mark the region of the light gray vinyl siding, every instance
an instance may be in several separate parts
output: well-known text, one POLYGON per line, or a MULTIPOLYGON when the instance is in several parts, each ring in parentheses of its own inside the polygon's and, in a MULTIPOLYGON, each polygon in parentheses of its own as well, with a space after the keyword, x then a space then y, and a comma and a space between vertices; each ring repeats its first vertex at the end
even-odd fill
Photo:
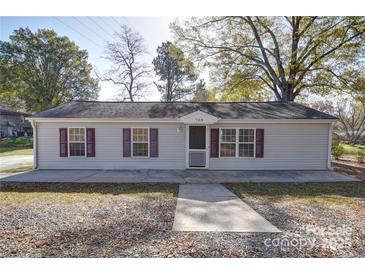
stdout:
POLYGON ((185 131, 177 133, 178 124, 138 124, 104 123, 37 123, 38 131, 38 167, 41 169, 151 169, 185 169, 185 131), (157 127, 159 130, 159 158, 123 158, 122 155, 122 127, 130 128, 137 127, 157 127), (90 127, 95 128, 96 150, 96 157, 59 157, 59 128, 66 128, 68 127, 90 127))
POLYGON ((289 169, 327 169, 328 150, 329 130, 330 124, 301 124, 261 124, 257 125, 249 124, 225 124, 219 125, 220 128, 224 127, 231 128, 264 128, 264 158, 231 158, 227 157, 217 158, 210 158, 210 169, 244 169, 248 170, 259 169, 276 169, 280 170, 289 169))
MULTIPOLYGON (((140 124, 110 123, 106 122, 92 123, 83 123, 37 122, 38 168, 43 169, 186 169, 185 159, 186 135, 184 125, 182 132, 177 130, 181 124, 153 123, 140 124), (123 127, 130 128, 135 127, 155 127, 159 129, 159 158, 123 158, 122 150, 123 146, 122 133, 123 127), (90 127, 95 128, 96 140, 96 157, 59 157, 59 129, 68 127, 90 127)), ((209 158, 209 169, 241 169, 245 170, 260 169, 276 169, 280 170, 291 169, 327 169, 328 145, 329 130, 330 124, 296 124, 217 124, 210 127, 255 128, 265 128, 264 158, 209 158)))

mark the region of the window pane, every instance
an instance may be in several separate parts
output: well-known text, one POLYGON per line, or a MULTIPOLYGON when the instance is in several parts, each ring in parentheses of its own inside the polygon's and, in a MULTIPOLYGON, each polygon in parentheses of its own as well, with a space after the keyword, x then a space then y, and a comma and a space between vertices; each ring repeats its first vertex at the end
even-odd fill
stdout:
POLYGON ((239 142, 254 142, 254 129, 239 129, 239 142))
POLYGON ((70 143, 70 156, 85 156, 85 144, 83 143, 70 143))
POLYGON ((69 131, 69 139, 70 141, 81 142, 85 141, 85 129, 83 128, 70 128, 69 131))
POLYGON ((236 148, 235 144, 223 144, 225 143, 221 144, 220 149, 220 156, 223 157, 235 157, 235 146, 236 148))
POLYGON ((239 157, 254 157, 254 144, 239 144, 239 157))
POLYGON ((234 129, 221 129, 221 142, 235 142, 236 136, 236 130, 234 129))
POLYGON ((133 141, 138 142, 148 142, 148 128, 134 128, 133 131, 133 141))
POLYGON ((148 143, 133 143, 133 156, 146 156, 147 158, 148 154, 148 143))

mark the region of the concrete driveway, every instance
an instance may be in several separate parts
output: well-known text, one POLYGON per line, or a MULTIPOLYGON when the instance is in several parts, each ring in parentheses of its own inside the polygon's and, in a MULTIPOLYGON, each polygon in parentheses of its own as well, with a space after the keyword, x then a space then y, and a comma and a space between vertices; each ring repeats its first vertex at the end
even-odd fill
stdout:
POLYGON ((32 166, 33 162, 33 156, 31 155, 15 155, 13 156, 8 156, 0 157, 0 179, 3 178, 7 177, 12 176, 15 174, 20 174, 18 173, 6 173, 6 170, 15 168, 19 168, 28 166, 32 166))
POLYGON ((222 183, 265 182, 273 183, 278 182, 291 182, 295 183, 302 182, 351 182, 360 180, 329 170, 289 170, 283 171, 277 170, 273 171, 265 170, 233 170, 229 171, 209 170, 145 170, 140 170, 38 170, 1 178, 0 182, 17 182, 21 183, 32 182, 55 182, 60 183, 65 182, 88 183, 182 183, 222 183))
POLYGON ((33 156, 31 155, 15 155, 13 156, 8 156, 0 157, 0 172, 5 169, 14 168, 22 166, 31 165, 33 164, 33 156))

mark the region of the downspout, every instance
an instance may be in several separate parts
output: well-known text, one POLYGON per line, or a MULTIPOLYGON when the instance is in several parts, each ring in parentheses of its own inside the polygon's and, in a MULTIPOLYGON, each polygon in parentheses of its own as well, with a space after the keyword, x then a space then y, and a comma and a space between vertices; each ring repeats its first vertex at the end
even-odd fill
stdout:
POLYGON ((329 127, 328 144, 328 158, 327 167, 328 169, 332 169, 331 164, 331 154, 332 140, 332 136, 333 122, 332 122, 329 127))
POLYGON ((33 170, 37 169, 38 167, 37 144, 37 124, 35 120, 31 120, 31 124, 33 128, 33 170))

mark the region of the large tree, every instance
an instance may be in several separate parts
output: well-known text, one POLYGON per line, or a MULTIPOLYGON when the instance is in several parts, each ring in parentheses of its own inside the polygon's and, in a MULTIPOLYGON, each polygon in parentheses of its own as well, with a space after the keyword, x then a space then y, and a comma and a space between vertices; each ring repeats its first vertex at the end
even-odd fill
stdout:
POLYGON ((335 100, 319 101, 309 104, 309 106, 316 109, 336 116, 338 120, 335 124, 334 129, 340 132, 340 134, 345 140, 347 142, 351 144, 356 144, 361 143, 363 137, 365 133, 365 103, 360 100, 360 98, 353 98, 346 96, 340 99, 336 102, 335 100))
POLYGON ((107 42, 105 58, 112 63, 112 67, 106 74, 101 77, 101 80, 105 81, 109 81, 116 85, 121 87, 121 91, 122 100, 129 100, 133 102, 137 99, 142 97, 147 84, 146 78, 150 72, 149 65, 143 62, 142 58, 147 52, 144 43, 143 37, 138 33, 133 31, 132 29, 125 25, 120 25, 121 28, 119 32, 114 33, 116 40, 112 42, 107 42))
POLYGON ((193 83, 197 78, 197 73, 196 75, 194 64, 185 57, 183 51, 171 42, 163 42, 157 49, 157 57, 154 58, 153 62, 155 73, 159 78, 159 82, 155 83, 159 91, 162 95, 162 99, 166 101, 175 101, 180 100, 193 93, 194 91, 194 87, 193 83))
POLYGON ((206 87, 206 84, 204 80, 202 79, 200 79, 195 85, 194 95, 191 101, 194 102, 216 102, 217 100, 216 96, 216 92, 215 90, 210 88, 210 89, 206 87))
POLYGON ((364 43, 365 21, 363 17, 305 17, 298 16, 288 17, 261 17, 241 16, 239 17, 213 17, 191 18, 182 23, 175 21, 171 27, 179 44, 190 56, 210 67, 212 71, 225 74, 227 80, 231 80, 231 76, 238 72, 245 74, 246 70, 251 72, 253 80, 259 80, 273 93, 277 100, 284 101, 292 101, 304 91, 325 93, 331 90, 342 88, 344 84, 348 84, 353 73, 363 68, 361 62, 363 55, 364 43))
POLYGON ((0 41, 0 70, 1 74, 0 81, 0 97, 2 101, 15 107, 24 109, 28 111, 41 111, 72 100, 77 100, 97 99, 99 89, 98 86, 98 81, 91 76, 92 66, 88 62, 88 54, 86 50, 82 50, 73 42, 66 37, 60 37, 53 30, 41 29, 33 33, 29 28, 20 28, 11 35, 9 41, 0 41))

